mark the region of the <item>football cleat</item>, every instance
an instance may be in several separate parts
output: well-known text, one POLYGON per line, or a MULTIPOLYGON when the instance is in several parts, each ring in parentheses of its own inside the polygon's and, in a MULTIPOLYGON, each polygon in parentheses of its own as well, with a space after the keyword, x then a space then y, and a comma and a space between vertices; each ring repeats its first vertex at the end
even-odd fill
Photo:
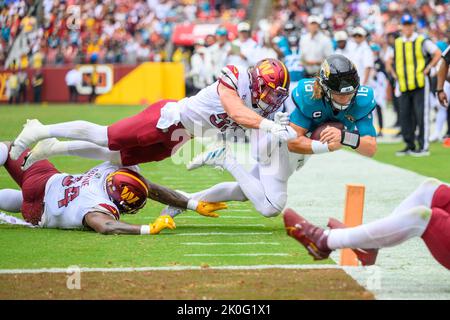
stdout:
POLYGON ((196 169, 205 165, 223 168, 225 160, 226 152, 226 147, 218 147, 218 148, 202 153, 194 158, 194 159, 187 164, 187 169, 192 170, 196 169))
POLYGON ((289 208, 285 210, 283 215, 285 227, 288 235, 300 242, 307 250, 310 255, 313 256, 314 260, 320 260, 327 259, 332 251, 328 248, 327 241, 327 236, 322 228, 317 227, 309 222, 304 218, 296 213, 293 209, 289 208))
POLYGON ((48 139, 42 140, 36 144, 36 146, 25 156, 24 161, 22 165, 22 170, 24 171, 31 167, 33 164, 39 161, 49 158, 51 155, 52 148, 55 144, 59 143, 59 140, 55 138, 50 138, 48 139))
POLYGON ((27 120, 27 122, 24 126, 24 128, 17 138, 14 141, 11 147, 10 156, 12 160, 17 160, 21 155, 29 146, 38 141, 49 137, 48 129, 41 123, 36 119, 31 120, 27 120))
MULTIPOLYGON (((351 249, 356 255, 358 259, 364 267, 365 266, 369 266, 374 265, 378 254, 378 249, 363 249, 357 248, 355 249, 351 249)), ((331 229, 336 229, 347 228, 347 226, 338 220, 334 218, 330 218, 328 223, 327 226, 331 229)))
POLYGON ((184 209, 168 205, 161 211, 160 216, 169 216, 173 218, 174 218, 178 215, 183 213, 186 212, 186 209, 184 209))

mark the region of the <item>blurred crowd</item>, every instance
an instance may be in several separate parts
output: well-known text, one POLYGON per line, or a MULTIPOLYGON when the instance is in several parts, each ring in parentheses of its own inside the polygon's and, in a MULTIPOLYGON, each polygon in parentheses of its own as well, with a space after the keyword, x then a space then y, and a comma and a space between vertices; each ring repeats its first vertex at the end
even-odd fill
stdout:
POLYGON ((121 63, 134 64, 146 61, 170 61, 168 54, 173 28, 176 23, 185 22, 205 23, 218 20, 225 21, 245 19, 248 0, 217 0, 213 1, 175 0, 47 0, 40 1, 23 0, 2 0, 0 4, 2 9, 0 22, 1 30, 0 46, 1 50, 0 63, 4 62, 5 56, 19 31, 23 31, 29 44, 29 52, 24 53, 18 64, 22 69, 29 66, 37 68, 41 65, 55 65, 79 63, 121 63), (32 5, 35 9, 33 14, 26 15, 32 5), (42 2, 42 7, 37 6, 36 2, 42 2))
MULTIPOLYGON (((394 58, 395 40, 406 36, 402 31, 405 25, 412 26, 413 36, 424 36, 424 53, 430 63, 423 71, 430 80, 430 89, 427 93, 430 106, 443 114, 435 94, 439 55, 450 44, 450 1, 375 0, 355 1, 329 0, 272 0, 272 10, 254 24, 249 24, 252 5, 257 1, 239 0, 201 0, 143 0, 137 1, 115 0, 43 0, 42 14, 26 15, 33 1, 12 0, 3 2, 0 22, 2 29, 0 62, 20 29, 27 35, 30 50, 19 63, 20 68, 30 67, 39 68, 43 65, 91 63, 117 63, 136 64, 146 61, 169 61, 182 62, 185 67, 187 94, 191 95, 214 82, 220 74, 221 68, 227 64, 249 66, 266 57, 278 58, 284 61, 289 70, 293 87, 300 79, 316 75, 323 60, 332 53, 343 54, 353 61, 360 76, 361 84, 372 86, 377 104, 376 113, 380 135, 383 135, 383 112, 388 104, 393 106, 398 118, 394 126, 401 128, 401 96, 406 97, 396 77, 394 58), (181 22, 217 23, 217 29, 189 46, 176 46, 171 42, 174 26, 181 22), (226 21, 235 24, 237 28, 236 38, 225 25, 226 21)), ((442 139, 442 130, 429 137, 431 141, 442 139)))

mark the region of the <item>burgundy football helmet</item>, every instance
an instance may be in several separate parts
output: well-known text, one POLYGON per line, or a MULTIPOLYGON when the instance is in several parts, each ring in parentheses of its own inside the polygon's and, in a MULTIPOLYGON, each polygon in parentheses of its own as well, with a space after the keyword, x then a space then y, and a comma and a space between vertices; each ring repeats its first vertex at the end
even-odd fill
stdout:
POLYGON ((118 208, 121 213, 134 214, 145 205, 148 195, 148 188, 144 178, 136 172, 126 168, 122 168, 108 175, 106 182, 106 189, 110 198, 118 208))
POLYGON ((282 104, 289 95, 290 78, 289 73, 284 63, 276 59, 267 58, 260 61, 253 67, 249 68, 249 72, 251 81, 251 89, 253 100, 255 101, 259 108, 263 110, 263 116, 266 116, 274 112, 281 107, 282 104))

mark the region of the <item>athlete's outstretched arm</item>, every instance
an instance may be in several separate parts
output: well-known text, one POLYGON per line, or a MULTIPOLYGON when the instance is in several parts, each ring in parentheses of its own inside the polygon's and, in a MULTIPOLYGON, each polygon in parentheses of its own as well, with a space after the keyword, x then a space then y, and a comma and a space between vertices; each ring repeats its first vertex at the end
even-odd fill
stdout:
POLYGON ((114 234, 127 234, 131 235, 158 234, 162 230, 167 228, 171 229, 175 229, 175 224, 173 220, 170 216, 160 216, 154 223, 147 225, 136 225, 130 224, 116 220, 110 216, 100 212, 93 211, 86 214, 84 218, 84 224, 88 227, 99 233, 107 235, 114 234))
POLYGON ((222 105, 229 116, 231 118, 236 122, 245 127, 250 128, 258 128, 263 118, 255 112, 250 109, 246 107, 244 103, 235 90, 228 88, 219 82, 218 87, 218 91, 222 105))
POLYGON ((149 198, 164 204, 184 209, 189 209, 197 212, 203 215, 207 215, 212 212, 223 209, 227 208, 226 204, 221 202, 213 203, 201 201, 190 199, 180 193, 168 188, 151 182, 146 180, 149 192, 149 198))

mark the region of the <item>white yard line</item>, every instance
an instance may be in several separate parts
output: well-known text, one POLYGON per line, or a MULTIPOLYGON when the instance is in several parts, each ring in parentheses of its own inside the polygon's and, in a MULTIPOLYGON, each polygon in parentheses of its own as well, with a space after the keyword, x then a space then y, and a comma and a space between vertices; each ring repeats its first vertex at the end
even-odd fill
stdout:
POLYGON ((208 242, 210 243, 202 242, 187 242, 185 243, 180 243, 181 245, 192 246, 206 246, 225 245, 236 246, 255 245, 275 245, 277 246, 282 244, 278 242, 208 242))
POLYGON ((262 224, 182 224, 179 226, 186 227, 266 227, 266 225, 262 224))
MULTIPOLYGON (((254 270, 277 269, 294 269, 303 270, 326 269, 341 269, 341 267, 334 265, 313 265, 315 264, 307 265, 278 265, 252 265, 248 266, 244 265, 240 266, 237 265, 233 266, 217 266, 213 267, 187 266, 156 267, 116 268, 82 268, 76 269, 82 272, 135 272, 158 271, 173 271, 196 270, 254 270)), ((74 273, 74 267, 70 267, 68 268, 52 268, 30 269, 0 269, 0 274, 29 274, 52 273, 74 273)))
POLYGON ((185 257, 230 257, 241 256, 245 257, 250 256, 289 256, 289 254, 287 253, 238 253, 234 254, 184 254, 185 257))
POLYGON ((179 236, 208 236, 215 235, 234 236, 238 236, 236 235, 243 236, 262 235, 270 235, 274 233, 270 232, 222 232, 206 232, 204 233, 178 233, 174 235, 179 236))
MULTIPOLYGON (((333 216, 342 220, 343 215, 345 194, 345 185, 353 183, 366 185, 364 216, 364 222, 370 222, 389 215, 397 205, 421 183, 426 177, 394 166, 381 163, 354 153, 339 151, 312 157, 301 170, 295 173, 289 182, 288 189, 288 207, 292 207, 304 216, 320 226, 326 226, 329 217, 333 216)), ((380 250, 375 268, 346 268, 344 269, 362 285, 374 293, 377 299, 450 299, 450 277, 449 272, 435 261, 420 238, 403 243, 399 246, 380 250)), ((339 252, 332 255, 335 261, 339 261, 339 252)))

